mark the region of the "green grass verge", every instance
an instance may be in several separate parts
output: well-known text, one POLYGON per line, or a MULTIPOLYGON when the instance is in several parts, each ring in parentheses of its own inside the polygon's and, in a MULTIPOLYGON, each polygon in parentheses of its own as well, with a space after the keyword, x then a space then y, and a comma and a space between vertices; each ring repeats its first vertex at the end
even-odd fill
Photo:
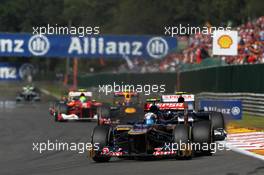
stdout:
POLYGON ((233 120, 228 123, 236 127, 252 128, 260 130, 264 130, 264 116, 260 117, 262 116, 256 116, 249 114, 245 113, 242 118, 242 120, 233 120))
POLYGON ((68 92, 67 88, 63 86, 63 85, 59 83, 44 82, 40 82, 36 84, 38 85, 37 86, 41 88, 50 92, 52 96, 57 97, 55 98, 60 98, 68 92))
MULTIPOLYGON (((63 95, 67 95, 69 90, 69 89, 64 86, 60 83, 43 82, 39 82, 38 81, 37 86, 49 92, 52 96, 58 98, 56 99, 60 99, 63 95)), ((105 104, 111 105, 112 103, 112 96, 109 96, 107 99, 106 96, 98 94, 93 92, 93 99, 98 100, 96 101, 101 102, 105 104)), ((79 89, 86 89, 85 87, 79 87, 79 89)), ((89 89, 86 90, 90 91, 89 90, 89 89)))

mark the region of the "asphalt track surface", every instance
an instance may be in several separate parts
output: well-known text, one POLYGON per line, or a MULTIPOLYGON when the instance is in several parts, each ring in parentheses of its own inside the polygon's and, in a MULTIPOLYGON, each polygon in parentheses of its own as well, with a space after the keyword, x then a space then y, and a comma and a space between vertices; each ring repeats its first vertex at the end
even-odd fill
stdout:
MULTIPOLYGON (((138 160, 131 160, 113 159, 108 163, 96 163, 88 159, 86 152, 82 154, 73 151, 49 151, 41 153, 33 150, 33 142, 47 142, 47 140, 69 142, 90 142, 90 135, 95 123, 88 122, 77 122, 57 123, 49 116, 48 109, 49 105, 48 101, 52 99, 46 99, 40 103, 30 104, 25 103, 19 104, 9 103, 10 107, 1 105, 0 110, 0 175, 56 175, 77 175, 81 174, 94 175, 131 175, 143 174, 146 175, 155 175, 184 174, 189 175, 193 174, 210 175, 234 175, 253 174, 264 175, 264 162, 260 160, 230 151, 224 151, 218 152, 212 156, 208 157, 197 157, 190 160, 182 160, 168 159, 148 161, 138 160)), ((5 98, 1 97, 0 101, 13 100, 14 97, 5 98)))

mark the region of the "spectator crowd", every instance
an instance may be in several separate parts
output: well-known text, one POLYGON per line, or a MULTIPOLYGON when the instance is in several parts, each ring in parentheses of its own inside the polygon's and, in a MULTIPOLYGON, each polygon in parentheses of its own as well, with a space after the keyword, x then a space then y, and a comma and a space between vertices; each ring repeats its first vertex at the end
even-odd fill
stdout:
MULTIPOLYGON (((183 40, 188 42, 187 46, 179 53, 173 52, 168 55, 160 61, 155 60, 153 61, 148 61, 140 59, 132 59, 133 66, 130 70, 130 72, 139 72, 143 73, 148 72, 174 72, 178 70, 180 64, 200 64, 204 58, 219 58, 227 64, 253 64, 264 63, 264 15, 255 20, 249 21, 233 29, 238 31, 239 38, 238 47, 238 56, 216 56, 212 55, 212 34, 210 33, 206 34, 198 33, 188 37, 179 37, 177 41, 183 40)), ((118 69, 117 72, 127 72, 128 68, 126 64, 122 64, 118 69)))
MULTIPOLYGON (((263 16, 255 20, 249 21, 234 29, 238 31, 239 36, 238 49, 238 56, 223 56, 220 58, 228 64, 249 64, 264 63, 264 16, 263 16)), ((200 63, 202 59, 209 57, 214 57, 212 54, 212 38, 210 34, 202 34, 198 33, 189 38, 189 43, 187 48, 183 52, 185 62, 190 63, 200 63)))

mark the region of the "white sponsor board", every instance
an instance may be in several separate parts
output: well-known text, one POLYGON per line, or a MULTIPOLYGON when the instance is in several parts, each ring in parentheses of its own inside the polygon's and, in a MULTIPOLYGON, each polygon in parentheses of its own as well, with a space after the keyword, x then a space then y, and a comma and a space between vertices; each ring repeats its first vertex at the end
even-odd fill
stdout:
POLYGON ((190 94, 188 95, 162 95, 162 102, 178 102, 178 98, 181 96, 184 98, 185 102, 190 102, 194 101, 194 95, 190 94))
POLYGON ((92 92, 80 92, 70 91, 68 95, 71 97, 77 97, 81 95, 82 93, 84 96, 91 97, 92 96, 92 92))

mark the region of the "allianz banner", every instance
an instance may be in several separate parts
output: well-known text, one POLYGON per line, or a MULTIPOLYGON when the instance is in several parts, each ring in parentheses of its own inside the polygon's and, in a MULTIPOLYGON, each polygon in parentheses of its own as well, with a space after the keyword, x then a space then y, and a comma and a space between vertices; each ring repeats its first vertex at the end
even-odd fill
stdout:
POLYGON ((211 100, 204 99, 200 100, 200 109, 204 109, 204 111, 215 111, 222 112, 225 116, 226 117, 230 119, 242 119, 242 104, 241 100, 211 100))
POLYGON ((32 64, 26 63, 21 64, 17 63, 1 62, 0 65, 0 81, 13 80, 21 80, 27 78, 28 75, 30 75, 34 74, 35 70, 34 66, 32 64))
POLYGON ((139 36, 117 35, 93 35, 84 37, 80 37, 68 35, 41 35, 19 34, 10 34, 0 33, 0 56, 16 56, 29 57, 33 56, 50 57, 83 57, 88 58, 109 57, 118 58, 126 56, 130 57, 147 58, 154 58, 158 59, 165 56, 171 51, 176 48, 177 44, 176 38, 169 37, 149 36, 139 36))
POLYGON ((20 73, 20 65, 16 64, 8 63, 0 63, 0 80, 20 80, 21 78, 19 71, 20 73))

